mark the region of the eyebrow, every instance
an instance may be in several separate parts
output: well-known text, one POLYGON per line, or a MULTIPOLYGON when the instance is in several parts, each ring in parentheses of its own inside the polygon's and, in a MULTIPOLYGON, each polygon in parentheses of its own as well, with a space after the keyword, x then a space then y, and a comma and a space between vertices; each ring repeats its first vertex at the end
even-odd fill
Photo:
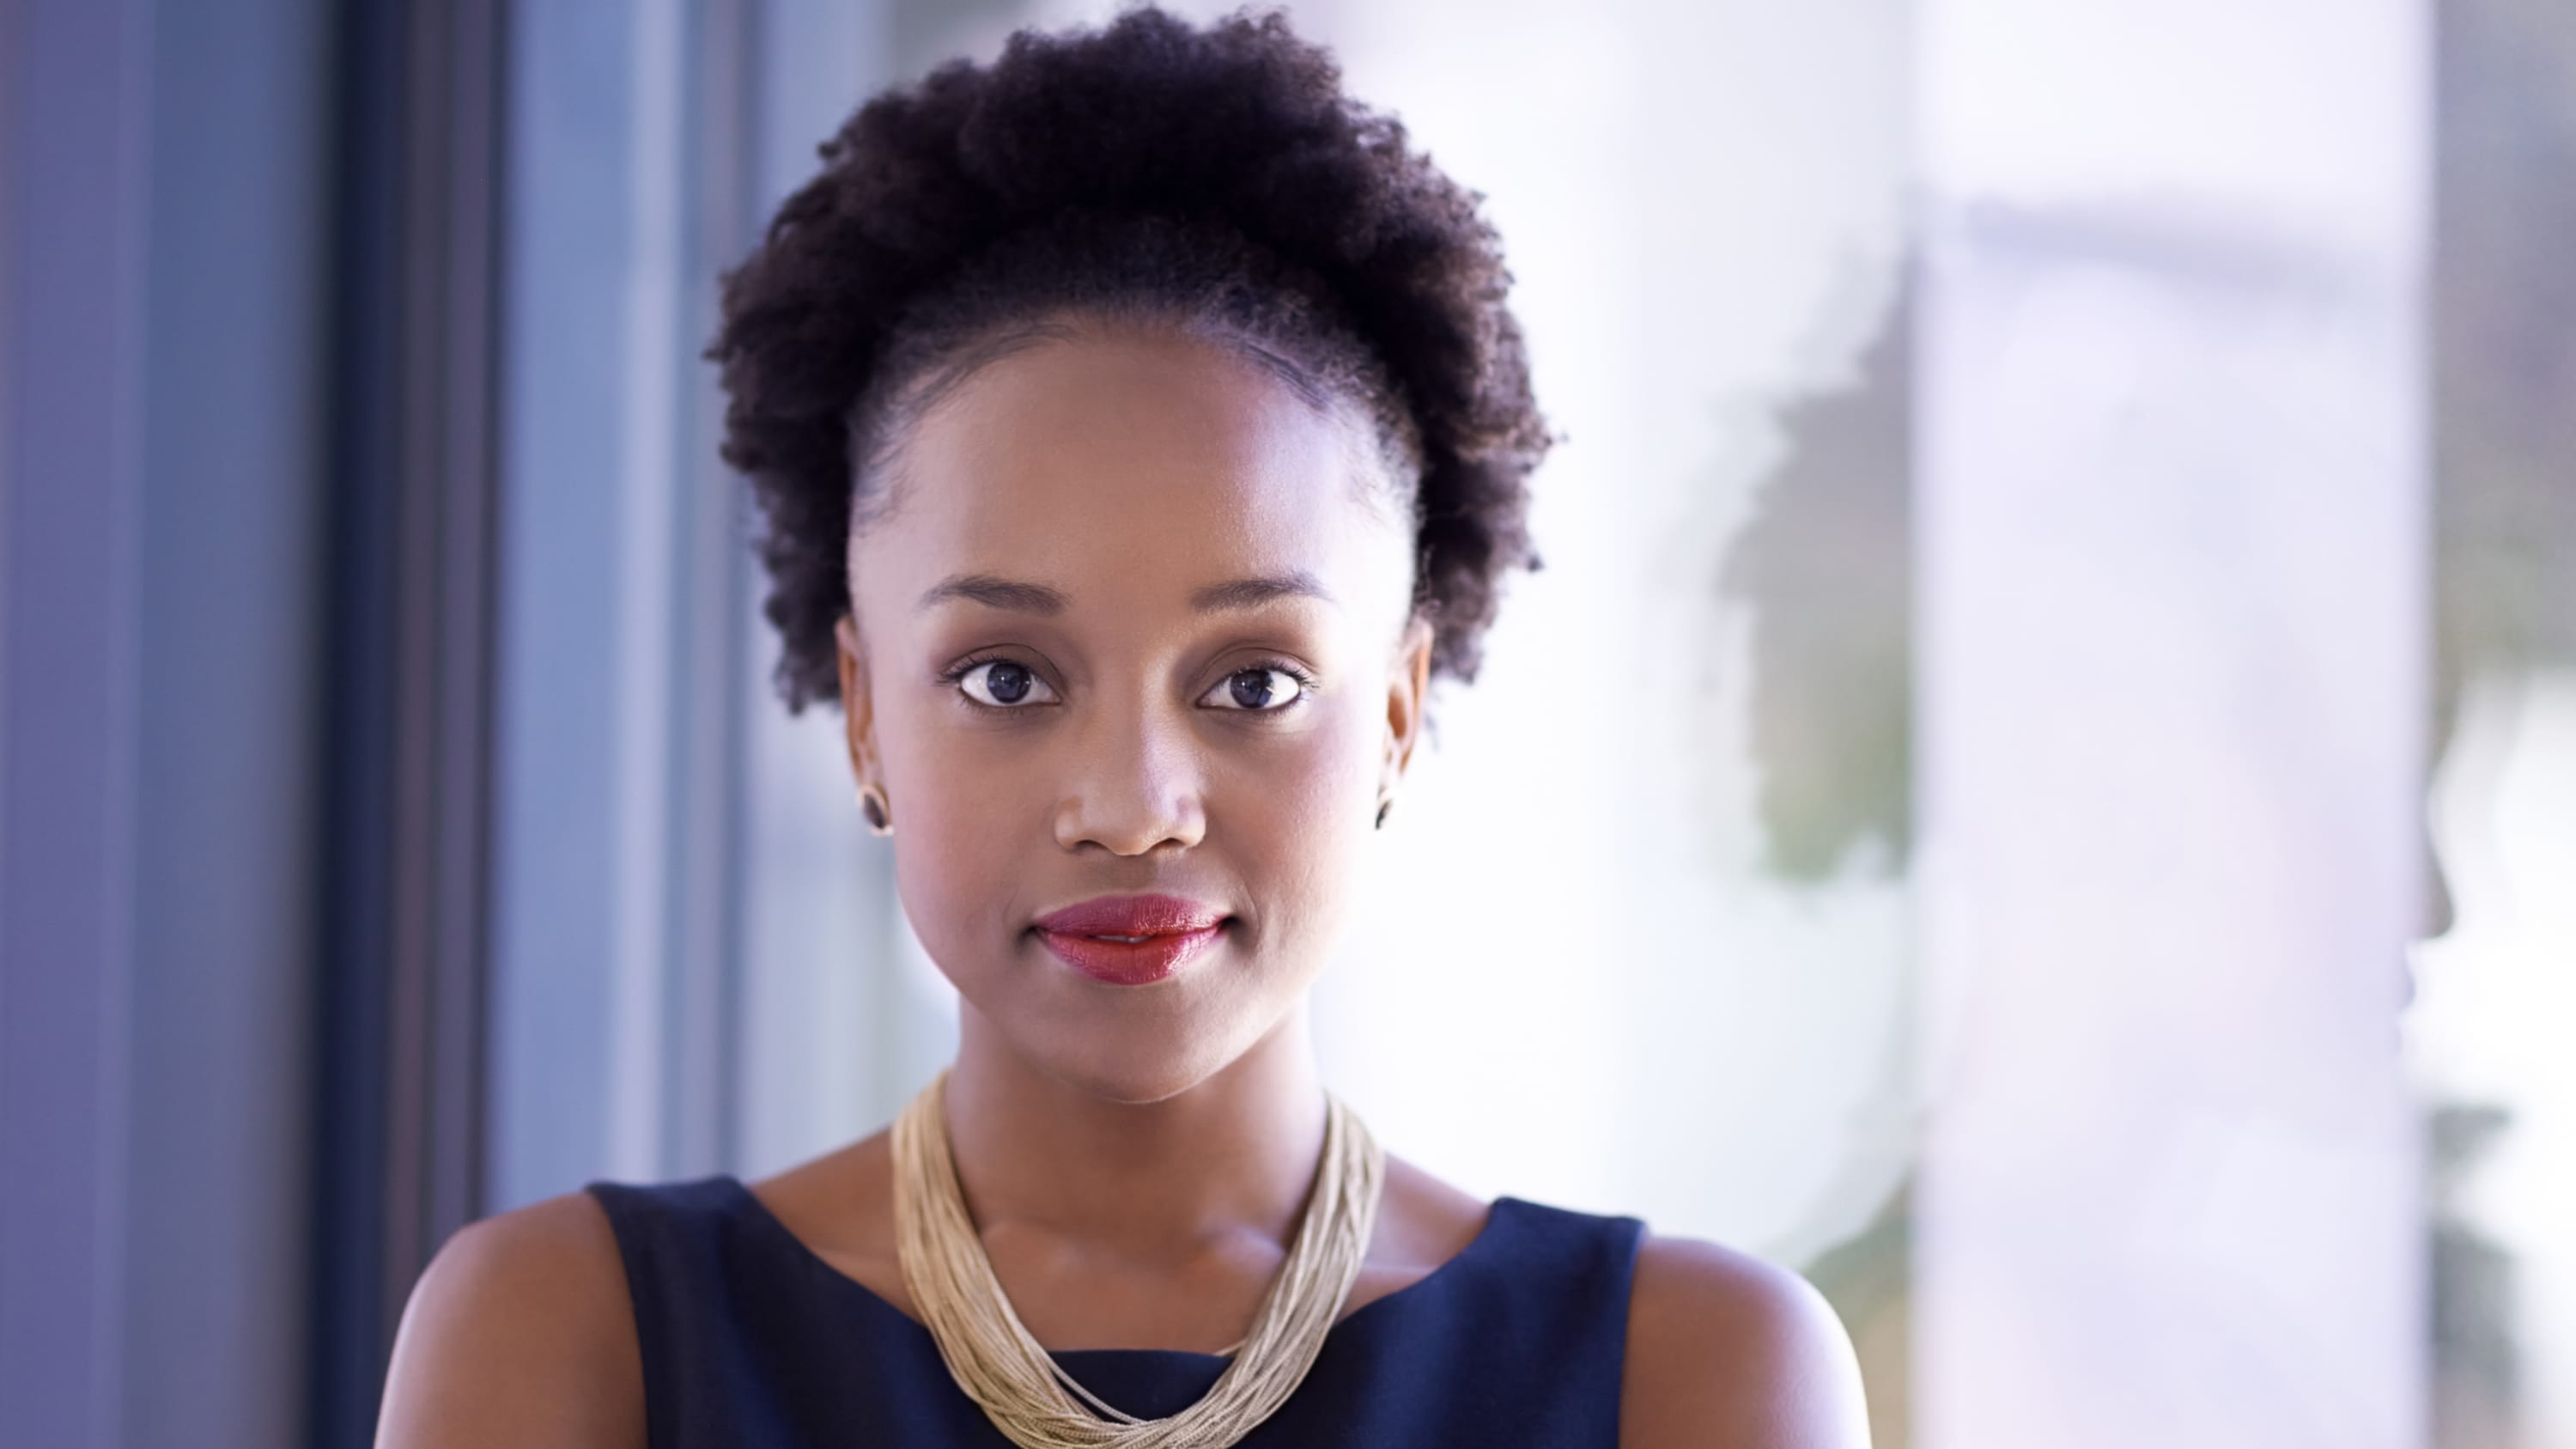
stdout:
MULTIPOLYGON (((916 612, 950 600, 967 600, 995 609, 1049 616, 1060 614, 1071 605, 1066 593, 1045 585, 1002 578, 987 574, 958 574, 926 590, 917 603, 916 612)), ((1300 569, 1277 574, 1239 579, 1202 587, 1191 594, 1190 605, 1195 612, 1210 613, 1252 609, 1281 598, 1306 597, 1329 603, 1336 602, 1310 572, 1300 569)))

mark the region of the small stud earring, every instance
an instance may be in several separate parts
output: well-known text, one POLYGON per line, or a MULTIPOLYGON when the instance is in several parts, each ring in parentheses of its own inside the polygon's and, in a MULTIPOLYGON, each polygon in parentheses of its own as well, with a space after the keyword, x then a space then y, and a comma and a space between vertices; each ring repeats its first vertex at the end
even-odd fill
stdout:
POLYGON ((882 836, 892 834, 889 803, 880 788, 872 784, 860 786, 858 794, 862 811, 873 833, 882 836))
POLYGON ((1382 829, 1385 823, 1392 804, 1392 795, 1381 798, 1376 817, 1376 828, 1382 829))

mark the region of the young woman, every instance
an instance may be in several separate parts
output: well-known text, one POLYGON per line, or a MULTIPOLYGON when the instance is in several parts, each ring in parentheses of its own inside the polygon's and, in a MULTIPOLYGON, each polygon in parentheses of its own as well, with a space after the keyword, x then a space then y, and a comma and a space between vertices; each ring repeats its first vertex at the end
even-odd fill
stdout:
MULTIPOLYGON (((1343 97, 1336 63, 1272 13, 1239 12, 1204 29, 1135 8, 1104 28, 1015 36, 995 64, 952 63, 861 108, 728 284, 717 357, 731 398, 725 453, 757 490, 786 703, 839 702, 861 810, 892 842, 903 909, 961 998, 958 1057, 888 1129, 769 1179, 593 1187, 478 1223, 447 1244, 415 1290, 396 1349, 379 1442, 390 1446, 1181 1445, 1861 1446, 1866 1437, 1852 1350, 1821 1298, 1797 1277, 1719 1246, 1510 1196, 1486 1203, 1385 1152, 1317 1076, 1306 1011, 1422 733, 1432 679, 1472 680, 1505 570, 1536 565, 1524 528, 1527 477, 1547 449, 1495 233, 1394 122, 1343 97)), ((1532 838, 1546 838, 1546 789, 1530 781, 1532 838)))

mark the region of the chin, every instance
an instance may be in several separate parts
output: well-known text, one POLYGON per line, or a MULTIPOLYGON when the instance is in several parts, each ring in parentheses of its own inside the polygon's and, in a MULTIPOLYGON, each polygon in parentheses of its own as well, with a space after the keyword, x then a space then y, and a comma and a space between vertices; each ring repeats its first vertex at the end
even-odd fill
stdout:
POLYGON ((1218 1074, 1241 1053, 1202 1034, 1109 1030, 1071 1041, 1058 1023, 1048 1023, 1045 1040, 1028 1044, 1022 1050, 1042 1072, 1099 1099, 1133 1105, 1150 1104, 1178 1095, 1218 1074))
POLYGON ((1161 1101, 1187 1091, 1226 1069, 1261 1039, 1273 1014, 1247 1010, 1251 1003, 1183 991, 1158 1000, 1092 1001, 1094 1009, 1068 1014, 1035 1010, 1036 1001, 1025 997, 1007 1004, 1017 1010, 990 1013, 1015 1051, 1043 1074, 1102 1100, 1137 1105, 1161 1101))

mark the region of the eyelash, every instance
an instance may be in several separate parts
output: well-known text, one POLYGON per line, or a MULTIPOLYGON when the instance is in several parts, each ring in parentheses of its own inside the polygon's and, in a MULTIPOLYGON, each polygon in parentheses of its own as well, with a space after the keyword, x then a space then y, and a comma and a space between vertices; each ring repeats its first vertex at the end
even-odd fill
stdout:
MULTIPOLYGON (((1307 702, 1318 684, 1311 673, 1284 659, 1268 658, 1247 663, 1223 676, 1227 681, 1238 674, 1256 671, 1275 671, 1293 678, 1299 686, 1298 694, 1285 705, 1266 709, 1240 709, 1220 711, 1262 718, 1275 718, 1286 715, 1307 702)), ((989 663, 1010 662, 1028 668, 1024 662, 1002 653, 981 653, 971 655, 943 672, 939 682, 954 688, 973 670, 989 663)), ((960 688, 959 696, 977 710, 990 714, 1024 713, 1025 707, 990 706, 967 695, 960 688)))

